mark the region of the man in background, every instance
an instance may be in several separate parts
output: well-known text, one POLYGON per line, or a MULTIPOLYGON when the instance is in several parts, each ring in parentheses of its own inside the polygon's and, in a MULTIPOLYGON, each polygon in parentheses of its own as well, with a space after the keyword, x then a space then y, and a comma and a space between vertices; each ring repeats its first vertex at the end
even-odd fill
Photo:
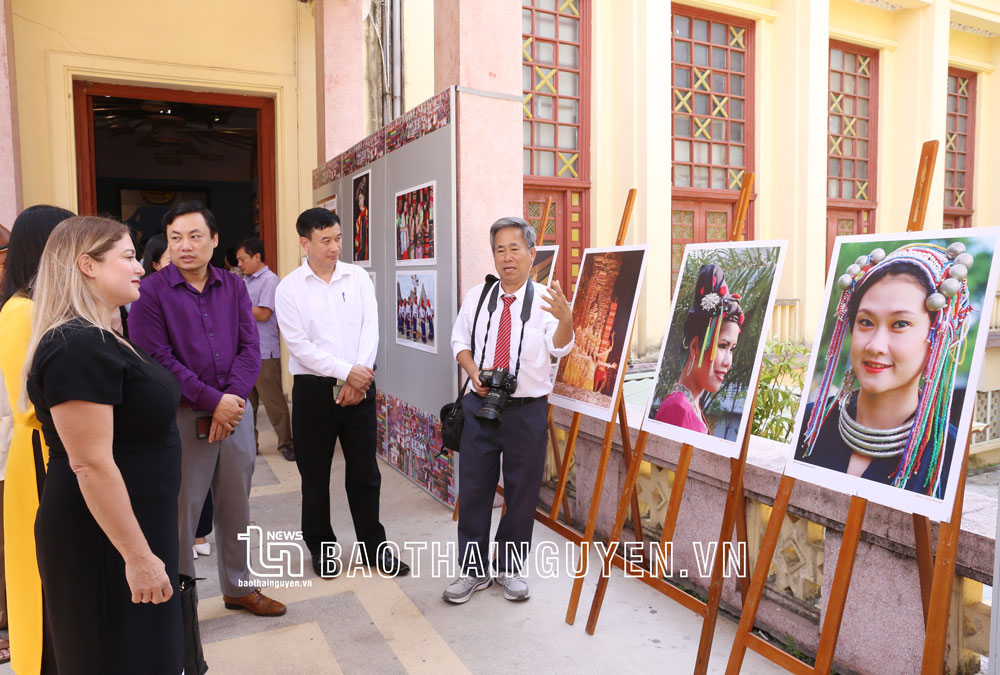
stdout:
POLYGON ((260 339, 261 370, 250 396, 255 422, 255 438, 259 454, 259 433, 256 427, 260 402, 263 402, 268 417, 278 437, 278 450, 287 461, 295 461, 288 405, 282 388, 279 334, 277 319, 274 312, 275 304, 275 292, 280 280, 264 261, 264 245, 258 237, 251 237, 241 242, 237 247, 236 256, 239 268, 243 273, 260 339))

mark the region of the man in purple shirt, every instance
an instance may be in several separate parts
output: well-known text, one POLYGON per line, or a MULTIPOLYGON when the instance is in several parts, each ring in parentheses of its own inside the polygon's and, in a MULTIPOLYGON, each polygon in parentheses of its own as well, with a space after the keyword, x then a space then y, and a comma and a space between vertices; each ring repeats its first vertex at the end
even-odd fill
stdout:
POLYGON ((250 580, 248 542, 237 537, 248 532, 250 488, 255 459, 252 416, 244 415, 246 400, 258 376, 261 362, 257 329, 247 289, 241 279, 209 265, 218 240, 214 215, 199 202, 182 202, 171 209, 162 219, 172 264, 142 282, 140 299, 133 304, 128 320, 131 339, 174 375, 181 387, 182 396, 177 418, 182 447, 182 469, 179 511, 180 574, 196 577, 192 549, 196 526, 210 487, 213 493, 218 572, 225 606, 230 609, 246 609, 260 616, 279 616, 286 612, 283 604, 263 596, 250 580))
MULTIPOLYGON (((239 268, 243 273, 260 339, 261 370, 250 396, 255 421, 258 419, 259 402, 263 403, 269 419, 278 437, 278 450, 287 461, 295 461, 288 405, 282 386, 281 375, 281 360, 278 324, 274 313, 275 303, 275 292, 280 280, 264 261, 264 245, 258 237, 251 237, 239 243, 236 253, 239 268)), ((256 448, 259 454, 259 441, 256 448)))

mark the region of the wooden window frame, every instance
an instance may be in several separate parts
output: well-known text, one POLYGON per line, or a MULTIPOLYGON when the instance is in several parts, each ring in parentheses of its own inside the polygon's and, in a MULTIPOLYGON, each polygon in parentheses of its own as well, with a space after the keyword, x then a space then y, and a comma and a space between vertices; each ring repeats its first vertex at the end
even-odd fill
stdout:
MULTIPOLYGON (((674 49, 673 24, 674 16, 678 13, 686 17, 740 26, 746 29, 745 36, 744 85, 744 167, 744 171, 754 172, 756 164, 756 141, 755 124, 756 82, 755 71, 756 22, 745 18, 674 3, 671 9, 669 31, 671 39, 670 55, 671 78, 673 78, 673 57, 674 49)), ((675 200, 688 200, 737 201, 740 189, 724 189, 681 187, 673 187, 674 162, 671 161, 671 192, 675 200)), ((674 86, 670 86, 670 132, 671 150, 676 139, 674 132, 673 118, 674 104, 674 86)), ((745 230, 746 239, 753 239, 752 208, 748 213, 748 219, 745 230)), ((750 198, 755 200, 756 192, 750 198)))
MULTIPOLYGON (((556 175, 546 176, 535 173, 524 173, 525 179, 538 186, 564 187, 570 184, 590 186, 591 69, 587 66, 591 63, 592 46, 591 33, 591 0, 574 0, 579 12, 578 20, 579 34, 579 43, 565 42, 579 47, 579 60, 577 69, 565 69, 577 72, 579 88, 577 96, 565 96, 578 101, 578 144, 577 177, 556 175)), ((558 101, 561 95, 557 93, 553 97, 555 104, 554 118, 551 123, 556 127, 554 143, 555 147, 534 146, 535 125, 536 119, 522 116, 522 120, 531 122, 531 137, 523 149, 532 152, 531 165, 534 169, 534 151, 559 152, 558 143, 558 101)), ((527 38, 540 39, 558 45, 559 41, 548 38, 539 38, 535 32, 529 35, 522 33, 522 44, 527 38)), ((565 0, 558 0, 556 6, 557 24, 559 15, 573 16, 559 9, 565 0)), ((535 30, 535 17, 533 13, 531 30, 535 30)), ((555 174, 559 169, 558 157, 556 158, 555 174)), ((555 70, 564 70, 558 64, 558 56, 555 70)), ((522 90, 522 97, 535 92, 526 92, 522 90)), ((522 10, 526 8, 522 1, 522 10)), ((522 66, 526 65, 522 58, 522 66)), ((550 10, 535 10, 546 12, 550 10)))
MULTIPOLYGON (((878 201, 878 166, 879 82, 880 63, 879 50, 830 38, 827 50, 837 49, 849 51, 853 54, 871 57, 871 66, 869 98, 870 106, 868 119, 870 134, 868 138, 869 150, 867 162, 868 170, 868 189, 869 199, 865 200, 836 198, 827 197, 827 206, 831 209, 843 209, 870 210, 869 220, 873 224, 878 201)), ((830 176, 828 163, 831 158, 829 146, 830 142, 829 121, 825 136, 827 166, 825 173, 826 177, 824 194, 828 194, 827 187, 830 176)), ((828 65, 826 88, 826 117, 829 118, 830 92, 829 76, 830 69, 828 65)))
POLYGON ((78 206, 78 212, 82 215, 95 214, 97 209, 96 158, 94 147, 94 130, 93 97, 104 96, 256 109, 258 130, 257 138, 258 200, 260 223, 260 237, 264 244, 266 260, 277 262, 275 119, 274 98, 215 92, 207 92, 78 80, 73 80, 73 98, 78 206))
MULTIPOLYGON (((946 218, 963 218, 966 227, 970 226, 974 210, 975 145, 976 141, 976 111, 979 73, 949 66, 948 76, 963 77, 968 79, 966 142, 966 148, 964 152, 966 169, 964 170, 965 176, 964 201, 967 206, 957 207, 949 205, 950 201, 949 194, 954 188, 947 187, 947 181, 945 177, 945 199, 944 214, 946 218)), ((947 136, 948 132, 946 127, 945 160, 945 172, 949 171, 947 163, 947 136)), ((953 113, 946 112, 946 116, 950 117, 953 113)), ((958 114, 956 105, 956 119, 958 114)))

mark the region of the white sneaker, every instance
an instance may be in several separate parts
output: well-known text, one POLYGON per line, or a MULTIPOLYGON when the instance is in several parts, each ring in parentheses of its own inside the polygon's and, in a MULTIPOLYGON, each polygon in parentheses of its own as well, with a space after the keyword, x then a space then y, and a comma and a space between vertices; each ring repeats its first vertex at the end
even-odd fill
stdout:
POLYGON ((193 548, 196 554, 195 558, 199 555, 203 556, 207 556, 211 555, 211 544, 207 541, 200 544, 194 544, 193 548))
POLYGON ((454 604, 462 604, 468 601, 475 592, 485 589, 492 585, 492 578, 489 576, 481 577, 464 575, 459 577, 448 586, 443 593, 443 599, 448 602, 454 604))
POLYGON ((503 586, 505 599, 512 601, 520 601, 527 600, 530 595, 529 587, 518 572, 498 573, 497 578, 498 583, 503 586))

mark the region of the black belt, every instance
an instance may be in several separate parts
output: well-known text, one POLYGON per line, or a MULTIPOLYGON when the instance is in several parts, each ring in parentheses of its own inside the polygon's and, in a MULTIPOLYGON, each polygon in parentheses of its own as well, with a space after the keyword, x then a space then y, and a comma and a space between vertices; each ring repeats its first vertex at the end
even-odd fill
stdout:
MULTIPOLYGON (((547 400, 547 396, 541 396, 537 397, 512 397, 508 398, 505 409, 516 407, 520 407, 526 405, 539 401, 547 400)), ((484 397, 473 391, 468 393, 483 401, 484 397)))
POLYGON ((298 374, 293 376, 293 380, 300 380, 311 383, 335 386, 338 384, 338 379, 333 377, 327 377, 308 374, 298 374))
POLYGON ((521 406, 528 405, 535 402, 546 400, 547 396, 542 396, 538 397, 512 397, 508 399, 506 408, 520 407, 521 406))

